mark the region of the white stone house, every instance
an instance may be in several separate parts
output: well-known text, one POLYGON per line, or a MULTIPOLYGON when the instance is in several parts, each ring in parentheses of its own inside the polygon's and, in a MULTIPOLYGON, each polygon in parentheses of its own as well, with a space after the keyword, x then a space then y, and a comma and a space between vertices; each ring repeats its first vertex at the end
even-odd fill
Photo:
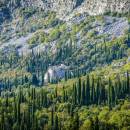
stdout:
POLYGON ((65 76, 65 72, 68 68, 66 65, 62 64, 61 65, 53 66, 49 67, 47 71, 44 76, 44 82, 46 83, 56 81, 64 78, 65 76))

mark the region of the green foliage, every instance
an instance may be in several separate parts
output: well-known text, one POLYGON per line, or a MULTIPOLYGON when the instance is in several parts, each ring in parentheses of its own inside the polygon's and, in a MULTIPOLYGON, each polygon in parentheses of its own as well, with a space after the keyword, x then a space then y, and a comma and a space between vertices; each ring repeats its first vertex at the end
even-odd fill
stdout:
POLYGON ((87 36, 88 38, 92 38, 96 36, 97 32, 94 30, 90 32, 88 32, 87 36))
POLYGON ((51 30, 50 35, 49 33, 48 41, 53 41, 59 38, 61 33, 59 29, 60 28, 53 28, 55 29, 51 30))
POLYGON ((28 41, 28 43, 30 46, 33 45, 41 44, 45 43, 47 36, 47 34, 42 31, 38 31, 40 32, 36 32, 28 41))
MULTIPOLYGON (((128 76, 129 72, 128 71, 125 79, 120 78, 118 81, 109 79, 109 81, 103 81, 101 77, 98 77, 87 75, 85 79, 79 78, 71 87, 71 85, 67 88, 65 83, 63 88, 63 92, 61 92, 61 86, 37 88, 30 85, 26 87, 25 85, 17 86, 17 88, 13 89, 4 88, 4 89, 0 94, 0 127, 2 130, 6 130, 7 126, 10 130, 17 129, 15 130, 23 129, 27 128, 29 130, 33 129, 35 130, 39 129, 40 130, 44 129, 53 130, 51 129, 58 130, 71 130, 98 129, 102 129, 106 130, 111 128, 112 130, 129 128, 130 114, 129 108, 130 104, 129 97, 130 89, 130 80, 128 76), (11 121, 10 123, 9 118, 11 121)), ((32 82, 34 85, 38 85, 38 81, 36 75, 33 75, 32 82)), ((17 83, 18 85, 18 78, 17 83)))

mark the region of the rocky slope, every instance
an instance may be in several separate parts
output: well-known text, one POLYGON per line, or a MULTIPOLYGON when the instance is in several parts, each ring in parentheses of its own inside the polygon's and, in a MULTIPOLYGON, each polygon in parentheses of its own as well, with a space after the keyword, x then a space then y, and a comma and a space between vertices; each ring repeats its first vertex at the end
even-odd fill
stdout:
MULTIPOLYGON (((130 1, 128 0, 19 0, 21 1, 13 0, 8 0, 10 1, 5 0, 0 3, 1 8, 3 6, 4 6, 5 9, 6 7, 7 13, 11 13, 13 10, 14 9, 20 6, 25 7, 30 6, 37 7, 44 10, 49 10, 57 12, 57 14, 61 17, 66 15, 74 10, 74 11, 76 10, 78 12, 86 12, 92 15, 102 14, 106 12, 112 12, 125 13, 129 11, 130 9, 130 1)), ((1 9, 0 12, 1 14, 3 10, 1 9)))
POLYGON ((129 11, 130 9, 130 1, 128 0, 92 0, 88 1, 90 0, 85 0, 82 4, 80 9, 83 13, 83 11, 87 11, 89 14, 94 15, 102 14, 106 12, 110 12, 108 11, 113 12, 124 13, 129 11))
MULTIPOLYGON (((51 76, 58 79, 64 78, 64 67, 61 71, 58 69, 61 63, 65 65, 72 70, 77 69, 75 68, 84 69, 87 73, 90 69, 94 69, 103 65, 108 64, 104 57, 104 52, 100 53, 100 46, 104 46, 105 41, 111 51, 113 51, 113 46, 119 46, 115 43, 122 37, 126 38, 129 32, 130 24, 128 17, 120 16, 120 14, 124 14, 129 12, 130 8, 130 4, 129 0, 65 0, 9 0, 5 0, 0 3, 0 34, 0 54, 4 60, 3 54, 9 56, 7 55, 26 56, 32 52, 37 53, 46 52, 46 54, 52 58, 52 62, 48 62, 48 66, 55 67, 53 72, 55 76, 51 76), (99 58, 98 63, 94 63, 97 56, 98 60, 99 58), (118 12, 115 16, 114 13, 107 13, 109 12, 118 12), (94 50, 97 46, 98 51, 94 50), (100 14, 106 14, 104 15, 98 15, 100 14), (115 41, 112 43, 110 42, 115 41)), ((130 55, 123 52, 120 48, 115 51, 124 55, 121 57, 127 57, 130 55)), ((114 57, 110 55, 110 63, 115 59, 120 59, 119 55, 117 58, 113 52, 114 57)), ((124 46, 129 43, 122 38, 121 40, 126 44, 121 45, 126 49, 124 46)), ((47 73, 49 68, 45 67, 45 80, 47 73)))

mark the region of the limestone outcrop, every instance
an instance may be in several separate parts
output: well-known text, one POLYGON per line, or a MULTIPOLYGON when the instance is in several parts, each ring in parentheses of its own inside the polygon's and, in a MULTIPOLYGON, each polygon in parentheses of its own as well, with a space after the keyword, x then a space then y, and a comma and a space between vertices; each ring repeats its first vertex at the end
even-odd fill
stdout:
POLYGON ((7 6, 5 7, 10 8, 11 11, 17 7, 21 6, 23 7, 32 6, 34 7, 43 9, 44 11, 49 10, 57 12, 58 16, 63 16, 68 14, 76 10, 76 11, 80 13, 86 12, 91 15, 95 15, 102 14, 106 12, 112 12, 125 13, 130 11, 130 0, 8 0, 1 0, 0 3, 0 7, 3 6, 7 6))

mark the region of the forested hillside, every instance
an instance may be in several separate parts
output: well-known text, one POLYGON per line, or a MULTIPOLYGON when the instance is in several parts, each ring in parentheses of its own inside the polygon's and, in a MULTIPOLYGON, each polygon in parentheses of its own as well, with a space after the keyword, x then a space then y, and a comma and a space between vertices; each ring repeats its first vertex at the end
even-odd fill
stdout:
POLYGON ((0 2, 0 130, 130 130, 130 22, 129 1, 99 1, 99 3, 92 0, 89 4, 87 1, 77 0, 71 1, 68 5, 68 0, 62 1, 57 0, 53 2, 49 0, 45 1, 39 0, 34 1, 26 0, 5 0, 0 2), (112 11, 115 6, 116 12, 112 11))

